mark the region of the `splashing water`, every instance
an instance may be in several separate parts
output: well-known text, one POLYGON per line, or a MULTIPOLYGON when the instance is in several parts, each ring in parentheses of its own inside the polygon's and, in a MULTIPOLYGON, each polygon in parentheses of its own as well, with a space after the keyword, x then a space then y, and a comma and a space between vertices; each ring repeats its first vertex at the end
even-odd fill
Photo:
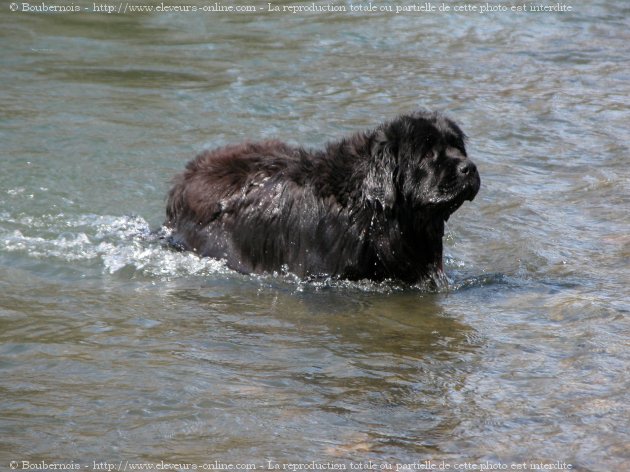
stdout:
POLYGON ((169 277, 181 275, 208 275, 229 271, 221 261, 200 258, 191 253, 177 253, 160 244, 161 234, 150 230, 149 224, 143 218, 135 216, 110 216, 88 215, 72 218, 68 218, 61 213, 56 215, 47 215, 37 218, 32 217, 16 219, 3 215, 2 221, 20 229, 0 232, 0 250, 40 259, 56 259, 63 262, 83 263, 98 262, 103 272, 113 274, 120 272, 126 268, 146 276, 169 277))
MULTIPOLYGON (((209 258, 201 258, 190 252, 176 252, 165 243, 169 232, 165 227, 153 232, 148 222, 140 216, 116 216, 87 214, 76 217, 68 217, 63 213, 33 217, 14 218, 5 213, 1 215, 0 223, 11 226, 11 230, 0 230, 0 251, 38 259, 52 259, 77 265, 86 264, 97 266, 100 273, 163 278, 172 278, 189 276, 236 275, 223 261, 209 258)), ((321 277, 301 279, 288 271, 284 272, 250 276, 261 284, 287 284, 297 291, 339 289, 366 292, 389 293, 402 291, 411 288, 416 290, 445 292, 467 287, 487 284, 487 277, 477 283, 475 277, 459 281, 459 274, 455 281, 421 284, 412 287, 390 280, 375 282, 368 280, 352 281, 321 277)), ((464 264, 448 256, 445 262, 448 267, 461 270, 464 264)))

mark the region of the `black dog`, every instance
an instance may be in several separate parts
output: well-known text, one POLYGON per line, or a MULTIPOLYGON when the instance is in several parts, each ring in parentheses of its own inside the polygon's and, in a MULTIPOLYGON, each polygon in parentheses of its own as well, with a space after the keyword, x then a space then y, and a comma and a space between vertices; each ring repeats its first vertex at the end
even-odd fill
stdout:
POLYGON ((286 271, 302 276, 329 276, 337 278, 382 280, 394 279, 410 283, 443 282, 442 241, 445 220, 467 200, 472 200, 480 188, 480 178, 475 165, 467 158, 463 133, 455 123, 438 113, 420 111, 399 117, 376 128, 327 145, 324 150, 312 151, 275 141, 234 145, 202 153, 188 164, 185 171, 176 178, 168 196, 166 226, 172 230, 171 243, 181 249, 194 251, 201 255, 226 260, 229 267, 245 273, 256 272, 286 271))

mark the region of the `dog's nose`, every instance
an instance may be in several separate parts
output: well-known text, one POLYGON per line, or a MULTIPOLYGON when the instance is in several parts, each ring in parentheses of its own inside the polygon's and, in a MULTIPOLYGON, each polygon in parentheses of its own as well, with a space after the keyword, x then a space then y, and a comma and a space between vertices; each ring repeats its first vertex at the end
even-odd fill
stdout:
POLYGON ((463 175, 473 175, 476 171, 476 167, 474 163, 470 161, 466 161, 459 164, 458 168, 458 172, 463 175))

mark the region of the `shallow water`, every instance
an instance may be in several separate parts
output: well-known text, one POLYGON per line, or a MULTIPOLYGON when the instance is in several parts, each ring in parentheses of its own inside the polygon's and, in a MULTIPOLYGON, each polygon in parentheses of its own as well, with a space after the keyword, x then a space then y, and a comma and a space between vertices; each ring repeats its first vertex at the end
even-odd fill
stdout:
POLYGON ((630 200, 628 3, 619 1, 573 2, 573 13, 417 14, 100 14, 95 12, 46 14, 12 12, 3 5, 0 17, 2 100, 0 123, 0 469, 15 461, 74 463, 97 471, 100 463, 254 463, 260 469, 275 464, 423 463, 512 465, 518 463, 571 464, 574 470, 623 470, 629 463, 630 200), (287 276, 246 276, 233 273, 218 262, 166 250, 149 233, 162 222, 169 179, 199 150, 245 139, 278 138, 312 147, 419 106, 444 110, 459 121, 469 137, 469 152, 482 173, 482 191, 450 218, 444 245, 451 290, 434 295, 394 284, 297 281, 287 276))

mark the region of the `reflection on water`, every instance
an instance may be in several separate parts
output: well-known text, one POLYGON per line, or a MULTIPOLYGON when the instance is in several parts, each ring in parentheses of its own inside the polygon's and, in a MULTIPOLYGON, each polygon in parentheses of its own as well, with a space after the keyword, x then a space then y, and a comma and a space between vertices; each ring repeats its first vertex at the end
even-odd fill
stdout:
POLYGON ((545 463, 569 462, 578 470, 621 470, 628 460, 628 332, 630 257, 628 142, 627 5, 623 0, 576 5, 572 14, 509 15, 193 15, 3 14, 0 19, 3 102, 0 123, 0 464, 15 460, 74 461, 87 466, 99 461, 211 463, 215 460, 244 463, 331 461, 545 463), (221 263, 167 250, 150 231, 161 224, 168 181, 199 150, 245 139, 279 138, 312 147, 419 106, 447 110, 470 136, 468 148, 484 179, 476 201, 464 205, 449 221, 444 243, 450 290, 435 294, 393 283, 296 280, 286 275, 247 276, 231 272, 221 263))

